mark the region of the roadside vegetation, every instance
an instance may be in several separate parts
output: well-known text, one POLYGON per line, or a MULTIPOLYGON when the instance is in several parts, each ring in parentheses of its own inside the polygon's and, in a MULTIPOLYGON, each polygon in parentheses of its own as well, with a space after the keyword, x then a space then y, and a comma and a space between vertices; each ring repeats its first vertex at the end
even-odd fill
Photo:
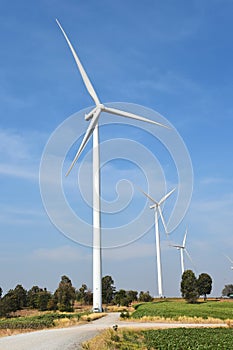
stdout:
POLYGON ((182 328, 174 328, 176 329, 144 330, 134 330, 124 329, 116 331, 112 330, 108 330, 97 336, 90 341, 83 343, 83 349, 90 350, 116 350, 114 349, 125 350, 129 349, 134 350, 138 349, 145 350, 155 350, 153 349, 162 350, 197 350, 195 349, 204 350, 228 350, 233 348, 233 329, 225 328, 182 328))
POLYGON ((140 304, 135 305, 135 310, 130 316, 131 319, 155 320, 161 319, 165 320, 184 321, 191 317, 189 321, 193 322, 203 320, 217 319, 225 321, 228 320, 233 320, 233 302, 223 301, 211 301, 205 302, 201 301, 194 304, 190 304, 182 300, 177 301, 173 300, 165 299, 160 301, 140 304))

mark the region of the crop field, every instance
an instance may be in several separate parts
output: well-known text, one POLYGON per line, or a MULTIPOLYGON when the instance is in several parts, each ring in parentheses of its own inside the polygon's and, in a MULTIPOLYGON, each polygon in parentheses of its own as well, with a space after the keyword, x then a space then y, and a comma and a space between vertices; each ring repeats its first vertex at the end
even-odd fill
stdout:
POLYGON ((189 304, 184 301, 174 301, 165 300, 135 305, 135 311, 132 313, 131 318, 138 319, 145 317, 157 317, 168 319, 172 319, 178 321, 182 317, 187 317, 207 319, 210 318, 224 320, 233 320, 233 302, 224 302, 214 301, 202 302, 195 304, 189 304))
POLYGON ((48 313, 44 313, 31 316, 24 316, 0 319, 0 336, 3 336, 27 331, 36 330, 54 327, 65 327, 75 325, 79 323, 84 323, 89 322, 102 317, 106 314, 102 313, 98 313, 92 314, 88 312, 75 313, 66 313, 50 312, 48 313), (16 330, 18 332, 13 332, 16 330))
POLYGON ((48 313, 46 314, 33 316, 23 317, 18 317, 6 319, 1 319, 0 322, 0 329, 40 329, 47 328, 55 326, 55 321, 60 320, 65 318, 68 319, 73 319, 80 320, 81 316, 82 315, 78 313, 66 314, 52 313, 48 313))
POLYGON ((113 350, 117 349, 122 350, 134 350, 138 349, 145 350, 210 350, 228 350, 233 349, 233 329, 227 328, 190 328, 192 329, 184 328, 178 328, 174 329, 148 330, 132 331, 134 330, 119 330, 119 332, 114 332, 113 330, 109 330, 96 337, 90 341, 83 344, 83 349, 94 350, 113 350))

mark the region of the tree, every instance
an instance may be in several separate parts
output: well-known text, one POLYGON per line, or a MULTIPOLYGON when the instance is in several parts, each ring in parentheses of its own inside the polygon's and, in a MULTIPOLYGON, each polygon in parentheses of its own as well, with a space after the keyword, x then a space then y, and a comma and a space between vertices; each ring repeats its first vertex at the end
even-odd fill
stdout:
POLYGON ((17 309, 19 310, 27 306, 27 291, 21 286, 23 285, 17 285, 13 291, 12 291, 15 297, 17 305, 17 309))
POLYGON ((181 289, 182 297, 189 303, 195 303, 199 297, 198 288, 198 284, 195 275, 192 270, 187 270, 182 274, 181 289))
POLYGON ((38 293, 37 306, 38 310, 43 311, 49 310, 47 309, 52 306, 51 305, 51 303, 49 306, 49 302, 52 297, 51 293, 46 290, 46 288, 43 289, 45 290, 43 290, 38 293))
POLYGON ((3 291, 1 287, 0 288, 0 301, 2 296, 3 291))
POLYGON ((15 294, 13 290, 9 290, 7 294, 4 295, 0 302, 0 317, 4 317, 9 316, 11 312, 14 312, 18 310, 18 301, 15 294))
POLYGON ((37 309, 38 307, 38 301, 39 295, 42 291, 43 293, 43 289, 37 286, 33 286, 28 292, 27 297, 27 304, 30 308, 34 308, 37 309))
POLYGON ((207 298, 207 294, 210 294, 212 289, 212 279, 207 273, 203 273, 199 275, 197 282, 198 287, 198 291, 199 295, 203 295, 205 301, 207 298))
POLYGON ((124 306, 128 306, 130 302, 127 297, 126 291, 122 289, 121 289, 115 293, 113 301, 114 304, 124 306))
POLYGON ((89 289, 88 288, 86 284, 82 284, 82 286, 76 292, 76 300, 82 304, 89 305, 91 305, 93 301, 93 294, 91 290, 89 289))
POLYGON ((91 290, 89 289, 88 288, 85 294, 85 298, 84 299, 85 305, 91 305, 93 302, 93 294, 91 290))
POLYGON ((140 291, 139 296, 139 301, 142 302, 149 302, 153 300, 153 298, 150 294, 148 290, 147 292, 140 291))
POLYGON ((126 291, 122 289, 120 289, 120 290, 116 292, 114 296, 113 303, 118 305, 125 306, 129 306, 132 302, 133 301, 137 300, 137 291, 135 291, 129 290, 131 291, 126 291))
POLYGON ((114 285, 114 281, 113 281, 112 277, 107 275, 102 278, 102 299, 103 303, 108 304, 112 302, 114 295, 115 290, 116 288, 112 285, 114 285))
POLYGON ((129 290, 128 292, 127 290, 127 295, 130 301, 131 304, 133 301, 137 301, 138 297, 137 299, 138 293, 137 291, 129 290))
POLYGON ((54 294, 54 296, 58 306, 59 311, 73 311, 73 307, 75 299, 75 289, 72 285, 71 281, 66 275, 62 276, 59 285, 54 294))
POLYGON ((227 284, 229 285, 225 285, 224 289, 222 291, 222 296, 228 296, 233 293, 233 284, 227 284))
POLYGON ((80 289, 76 291, 76 300, 82 304, 83 303, 85 303, 85 295, 87 291, 87 285, 85 284, 81 284, 83 285, 79 288, 80 289))

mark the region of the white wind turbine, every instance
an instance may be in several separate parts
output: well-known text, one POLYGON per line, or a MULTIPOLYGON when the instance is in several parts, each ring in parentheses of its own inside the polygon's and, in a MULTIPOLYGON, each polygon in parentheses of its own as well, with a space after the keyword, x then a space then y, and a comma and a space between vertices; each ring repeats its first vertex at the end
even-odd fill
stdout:
MULTIPOLYGON (((233 263, 233 259, 232 261, 229 257, 229 256, 226 255, 227 259, 229 260, 232 265, 233 263)), ((233 269, 233 265, 231 267, 232 271, 233 269)))
POLYGON ((102 272, 101 249, 101 226, 100 203, 100 172, 99 143, 98 120, 102 112, 110 113, 129 118, 151 123, 160 126, 169 128, 159 123, 138 115, 117 109, 104 106, 100 101, 83 67, 77 55, 66 34, 58 20, 56 21, 62 32, 71 51, 79 70, 85 86, 88 92, 92 98, 96 106, 85 116, 85 120, 91 120, 80 146, 67 172, 66 176, 68 175, 85 147, 92 134, 93 134, 93 311, 102 311, 102 272))
POLYGON ((183 276, 184 270, 184 252, 185 250, 188 255, 185 244, 186 242, 187 233, 187 229, 186 229, 184 237, 182 244, 182 245, 175 244, 171 246, 177 248, 180 252, 181 266, 181 270, 183 276))
POLYGON ((155 215, 155 225, 156 245, 157 266, 158 287, 158 293, 159 297, 163 297, 162 275, 161 257, 160 246, 159 222, 159 217, 160 217, 166 233, 167 235, 167 229, 164 218, 162 212, 161 206, 170 195, 174 192, 176 188, 172 190, 163 197, 162 198, 159 202, 155 201, 150 195, 141 190, 140 190, 145 196, 151 200, 154 204, 150 206, 150 209, 154 209, 155 215))

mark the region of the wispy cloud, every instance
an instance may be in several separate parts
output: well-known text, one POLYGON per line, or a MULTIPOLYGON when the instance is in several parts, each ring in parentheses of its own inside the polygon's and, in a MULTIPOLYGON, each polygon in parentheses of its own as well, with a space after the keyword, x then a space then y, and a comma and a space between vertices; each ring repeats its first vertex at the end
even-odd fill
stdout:
POLYGON ((142 259, 149 256, 154 256, 155 254, 155 248, 154 244, 146 243, 140 244, 142 243, 135 243, 124 247, 113 249, 109 249, 103 250, 103 258, 109 261, 119 261, 132 260, 136 258, 142 258, 142 259))
POLYGON ((84 254, 84 252, 79 248, 74 247, 67 245, 62 246, 53 248, 42 248, 38 249, 33 252, 32 257, 37 260, 49 261, 56 262, 66 261, 67 262, 77 262, 91 260, 92 258, 90 254, 84 254))
POLYGON ((34 131, 30 131, 22 133, 9 129, 0 129, 0 174, 23 179, 30 180, 38 180, 39 170, 39 164, 41 153, 45 140, 45 135, 41 133, 34 131))

